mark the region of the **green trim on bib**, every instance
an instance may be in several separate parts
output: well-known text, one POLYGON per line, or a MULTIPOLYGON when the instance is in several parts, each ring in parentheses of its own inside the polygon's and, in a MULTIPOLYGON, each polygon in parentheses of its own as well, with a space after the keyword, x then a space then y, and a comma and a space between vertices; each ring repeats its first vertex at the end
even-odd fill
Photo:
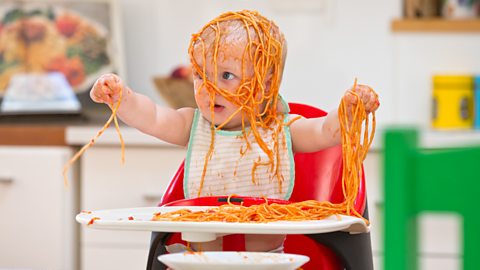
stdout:
POLYGON ((193 123, 192 123, 189 141, 185 160, 184 173, 184 177, 183 186, 185 200, 189 198, 188 185, 189 173, 190 165, 193 140, 198 123, 198 120, 200 116, 200 113, 198 109, 196 109, 194 115, 193 123))
POLYGON ((282 113, 286 114, 289 114, 290 112, 290 108, 288 104, 285 100, 282 95, 279 95, 280 100, 283 107, 284 107, 284 112, 282 113))
MULTIPOLYGON (((288 152, 290 163, 290 186, 288 187, 288 191, 286 192, 285 197, 286 200, 290 199, 291 196, 293 191, 295 180, 295 166, 294 155, 292 146, 292 142, 290 128, 289 126, 284 126, 284 132, 287 145, 288 152)), ((288 113, 285 114, 284 122, 285 124, 289 122, 290 118, 288 113)), ((288 105, 287 103, 287 108, 289 109, 288 105)))
MULTIPOLYGON (((241 130, 230 131, 226 130, 218 130, 214 132, 218 135, 225 136, 243 136, 243 131, 241 130)), ((249 127, 245 129, 246 131, 250 129, 249 127)))

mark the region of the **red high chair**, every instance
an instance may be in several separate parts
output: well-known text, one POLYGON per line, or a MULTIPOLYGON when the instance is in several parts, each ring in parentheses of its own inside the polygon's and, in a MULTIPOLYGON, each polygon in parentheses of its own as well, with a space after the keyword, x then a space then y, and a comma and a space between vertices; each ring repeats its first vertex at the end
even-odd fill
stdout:
MULTIPOLYGON (((370 233, 352 234, 345 232, 332 232, 330 233, 303 235, 288 235, 284 244, 284 253, 290 253, 306 255, 310 257, 310 261, 301 268, 305 270, 318 270, 322 269, 329 270, 345 269, 360 270, 372 270, 373 266, 370 233)), ((330 201, 336 203, 342 202, 344 197, 341 184, 342 180, 342 163, 341 146, 335 146, 328 149, 312 153, 296 153, 294 157, 295 161, 295 185, 290 200, 292 202, 314 199, 320 201, 330 201)), ((226 197, 215 197, 184 200, 183 183, 184 163, 182 163, 166 190, 164 195, 159 205, 217 205, 226 203, 226 197)), ((153 232, 147 265, 147 270, 165 269, 164 265, 157 259, 159 255, 166 253, 165 245, 181 242, 179 234, 153 232)), ((290 103, 290 113, 302 115, 307 118, 324 117, 327 113, 317 108, 302 104, 290 103)), ((362 178, 354 208, 366 218, 368 218, 368 212, 366 201, 365 177, 362 172, 362 178)), ((260 203, 264 201, 251 199, 244 201, 249 204, 260 203)), ((244 248, 244 244, 240 244, 240 248, 244 248)))

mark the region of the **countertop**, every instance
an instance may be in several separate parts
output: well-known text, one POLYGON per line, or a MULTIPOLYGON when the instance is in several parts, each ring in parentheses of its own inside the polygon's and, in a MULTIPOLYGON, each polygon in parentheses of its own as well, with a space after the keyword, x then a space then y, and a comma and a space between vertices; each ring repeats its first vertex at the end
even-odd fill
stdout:
MULTIPOLYGON (((104 125, 110 116, 111 112, 107 107, 102 107, 83 111, 81 114, 33 115, 19 115, 15 116, 5 115, 0 115, 0 145, 33 146, 80 146, 89 142, 104 125)), ((121 124, 121 132, 126 144, 131 145, 137 145, 174 147, 175 146, 144 134, 133 128, 121 124)), ((119 144, 118 136, 113 124, 108 128, 96 142, 96 144, 113 145, 119 144)))
MULTIPOLYGON (((420 130, 419 139, 419 145, 426 149, 439 148, 458 147, 472 145, 480 145, 480 131, 473 130, 465 131, 444 131, 428 130, 420 130)), ((167 143, 148 135, 146 135, 135 129, 127 126, 122 126, 121 131, 126 143, 133 145, 159 145, 177 147, 167 143)), ((72 126, 67 128, 67 136, 66 140, 69 144, 76 145, 82 145, 88 143, 93 135, 102 127, 100 126, 72 126)), ((101 137, 96 144, 111 145, 118 145, 119 141, 118 136, 114 128, 110 127, 101 137)), ((381 151, 383 143, 383 131, 386 127, 379 127, 376 131, 375 136, 370 149, 372 151, 381 151)))
MULTIPOLYGON (((0 114, 0 145, 19 145, 42 146, 80 146, 89 142, 103 126, 110 116, 111 111, 107 108, 103 107, 98 107, 101 109, 90 110, 86 111, 79 115, 46 115, 11 117, 5 117, 0 114)), ((419 144, 424 148, 441 148, 474 145, 480 145, 480 130, 452 131, 441 131, 425 129, 420 129, 419 144)), ((142 133, 135 129, 121 124, 121 132, 125 142, 128 145, 149 146, 178 147, 142 133)), ((119 139, 113 124, 102 135, 95 143, 99 145, 119 145, 119 139)), ((375 137, 371 147, 371 151, 380 151, 383 144, 383 131, 387 126, 377 126, 375 137)))
MULTIPOLYGON (((180 147, 175 145, 162 141, 152 136, 144 134, 136 129, 123 125, 119 127, 126 146, 127 145, 134 146, 150 146, 173 147, 180 147)), ((66 129, 65 140, 68 145, 79 146, 88 143, 98 132, 103 126, 68 126, 66 129)), ((112 124, 99 138, 95 143, 97 145, 120 145, 119 137, 112 122, 112 124)))
POLYGON ((68 145, 65 134, 68 126, 79 126, 100 125, 101 120, 98 113, 83 112, 82 114, 61 114, 29 115, 0 115, 0 145, 18 145, 41 146, 63 146, 68 145))

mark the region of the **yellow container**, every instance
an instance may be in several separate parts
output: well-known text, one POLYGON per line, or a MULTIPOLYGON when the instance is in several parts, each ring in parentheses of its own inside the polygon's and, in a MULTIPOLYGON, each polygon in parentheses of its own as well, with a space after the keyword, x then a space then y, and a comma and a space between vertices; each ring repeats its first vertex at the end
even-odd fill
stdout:
POLYGON ((474 111, 473 107, 474 103, 474 89, 473 85, 474 80, 473 76, 449 75, 437 75, 433 77, 433 107, 432 124, 433 128, 442 129, 470 129, 473 127, 474 111))

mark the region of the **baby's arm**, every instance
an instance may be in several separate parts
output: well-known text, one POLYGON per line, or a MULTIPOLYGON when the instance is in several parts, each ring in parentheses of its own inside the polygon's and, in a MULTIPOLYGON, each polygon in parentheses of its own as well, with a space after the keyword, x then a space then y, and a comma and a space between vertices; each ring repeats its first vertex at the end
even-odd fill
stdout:
MULTIPOLYGON (((338 109, 329 113, 326 117, 318 118, 309 118, 311 119, 302 118, 292 123, 290 127, 291 131, 293 150, 296 152, 315 152, 341 143, 340 123, 338 117, 338 109)), ((365 85, 357 85, 355 89, 351 89, 345 93, 342 98, 346 103, 348 112, 352 107, 356 105, 358 99, 349 91, 353 91, 357 93, 365 107, 366 112, 369 113, 373 112, 379 108, 379 102, 377 94, 369 87, 365 85)))
POLYGON ((338 115, 337 111, 331 111, 326 117, 318 118, 301 118, 290 125, 292 140, 293 152, 301 152, 305 153, 318 151, 335 145, 341 143, 340 125, 338 119, 338 115))
POLYGON ((120 119, 128 125, 133 127, 145 133, 156 137, 167 142, 178 145, 186 146, 188 142, 190 132, 190 128, 194 112, 194 108, 184 108, 177 110, 156 105, 151 99, 141 94, 136 93, 124 84, 119 77, 113 74, 107 74, 101 76, 95 83, 90 93, 92 100, 98 103, 106 103, 111 107, 116 105, 120 96, 120 92, 123 90, 121 104, 117 112, 120 119))

